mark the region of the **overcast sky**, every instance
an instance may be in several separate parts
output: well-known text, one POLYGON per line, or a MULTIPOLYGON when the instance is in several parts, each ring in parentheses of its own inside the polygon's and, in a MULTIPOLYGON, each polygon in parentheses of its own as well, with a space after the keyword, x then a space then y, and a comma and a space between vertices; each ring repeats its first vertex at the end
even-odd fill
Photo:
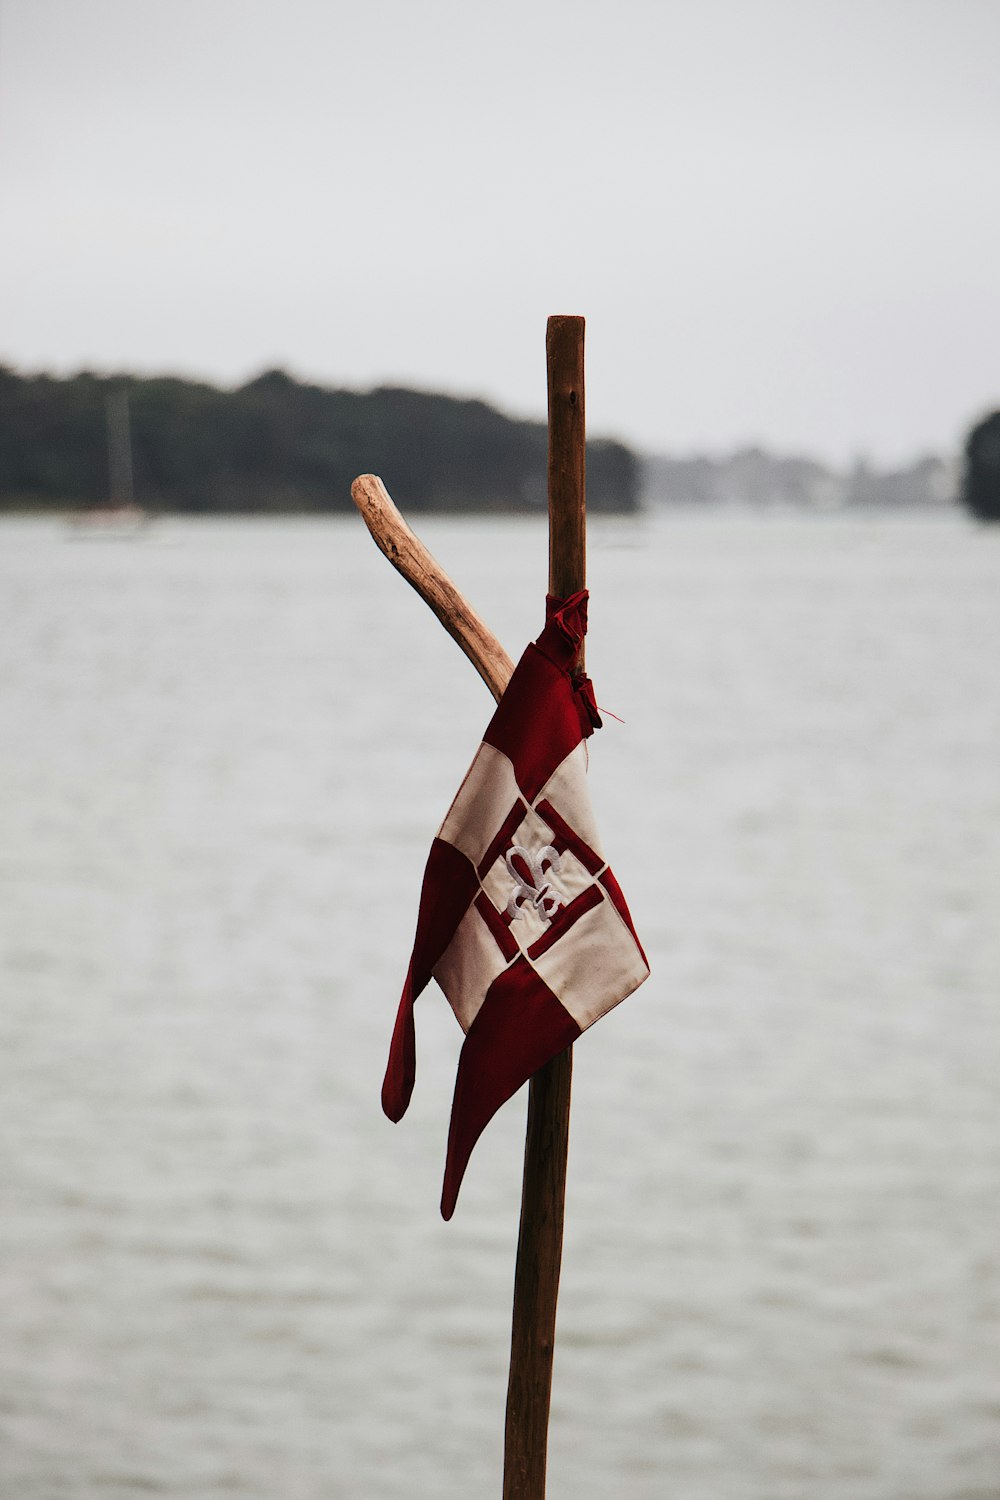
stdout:
POLYGON ((955 447, 972 419, 1000 400, 1000 2, 984 0, 350 0, 0 0, 0 357, 22 369, 177 371, 234 383, 275 364, 320 382, 359 388, 386 382, 488 397, 514 413, 544 415, 544 317, 554 311, 588 317, 588 426, 654 451, 722 450, 750 441, 845 462, 862 452, 883 463, 955 447))

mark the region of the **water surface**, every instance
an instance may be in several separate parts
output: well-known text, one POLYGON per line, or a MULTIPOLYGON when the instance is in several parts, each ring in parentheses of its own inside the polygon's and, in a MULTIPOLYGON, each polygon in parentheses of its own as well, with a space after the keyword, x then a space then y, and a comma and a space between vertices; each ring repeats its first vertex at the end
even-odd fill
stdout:
MULTIPOLYGON (((498 1494, 524 1097, 505 1107, 476 1150, 453 1223, 436 1214, 459 1029, 436 991, 418 1007, 418 1088, 400 1127, 381 1118, 378 1093, 428 845, 487 722, 489 696, 430 614, 379 557, 358 521, 165 522, 138 542, 71 541, 52 522, 3 522, 0 539, 0 1494, 21 1500, 225 1500, 456 1500, 498 1494)), ((566 1239, 550 1452, 550 1500, 995 1500, 1000 1493, 1000 537, 959 518, 675 517, 591 525, 591 669, 600 703, 617 715, 591 744, 591 787, 605 842, 649 953, 654 977, 577 1045, 566 1239)), ((537 522, 434 522, 422 532, 514 654, 541 623, 546 536, 537 522)))

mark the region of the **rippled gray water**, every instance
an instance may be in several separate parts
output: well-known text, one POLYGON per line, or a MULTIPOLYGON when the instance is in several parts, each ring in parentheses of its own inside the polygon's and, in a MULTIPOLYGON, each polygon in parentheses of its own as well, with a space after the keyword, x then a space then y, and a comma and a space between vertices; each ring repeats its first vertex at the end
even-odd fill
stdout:
MULTIPOLYGON (((487 693, 429 614, 377 554, 359 522, 163 523, 137 542, 72 541, 47 521, 0 524, 0 1494, 4 1500, 118 1500, 152 1493, 180 1500, 462 1500, 499 1494, 510 1296, 519 1199, 523 1095, 504 1109, 477 1148, 454 1222, 436 1213, 459 1030, 436 991, 420 1002, 415 1103, 400 1127, 383 1121, 377 1097, 428 845, 491 712, 487 693)), ((592 789, 606 845, 650 954, 654 977, 577 1046, 567 1226, 550 1452, 550 1500, 996 1500, 1000 1486, 1000 538, 961 519, 675 518, 591 527, 592 670, 601 704, 619 715, 591 744, 592 789)), ((546 552, 541 524, 436 522, 423 533, 515 654, 540 623, 546 552)))

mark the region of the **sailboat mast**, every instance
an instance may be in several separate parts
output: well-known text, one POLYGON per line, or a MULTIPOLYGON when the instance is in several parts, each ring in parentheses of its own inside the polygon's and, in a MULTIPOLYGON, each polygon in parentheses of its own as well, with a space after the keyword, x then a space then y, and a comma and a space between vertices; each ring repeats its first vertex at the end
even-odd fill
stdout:
POLYGON ((129 394, 126 387, 106 394, 106 414, 110 491, 110 502, 113 507, 117 508, 134 505, 134 499, 130 427, 129 394))

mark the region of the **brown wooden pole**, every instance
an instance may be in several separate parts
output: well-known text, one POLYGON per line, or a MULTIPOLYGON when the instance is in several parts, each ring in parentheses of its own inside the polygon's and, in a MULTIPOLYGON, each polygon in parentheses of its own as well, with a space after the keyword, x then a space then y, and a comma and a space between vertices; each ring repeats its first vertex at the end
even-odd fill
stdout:
MULTIPOLYGON (((510 1367, 507 1402, 503 1500, 544 1500, 548 1429, 558 1289, 561 1262, 572 1071, 571 1047, 549 1062, 530 1080, 520 1226, 515 1276, 510 1367)), ((549 562, 549 592, 562 599, 585 586, 585 443, 584 318, 553 315, 547 325, 549 562)))
POLYGON ((586 585, 585 419, 584 348, 585 321, 582 317, 555 316, 548 318, 546 340, 548 389, 548 498, 549 520, 549 592, 562 599, 586 585))

